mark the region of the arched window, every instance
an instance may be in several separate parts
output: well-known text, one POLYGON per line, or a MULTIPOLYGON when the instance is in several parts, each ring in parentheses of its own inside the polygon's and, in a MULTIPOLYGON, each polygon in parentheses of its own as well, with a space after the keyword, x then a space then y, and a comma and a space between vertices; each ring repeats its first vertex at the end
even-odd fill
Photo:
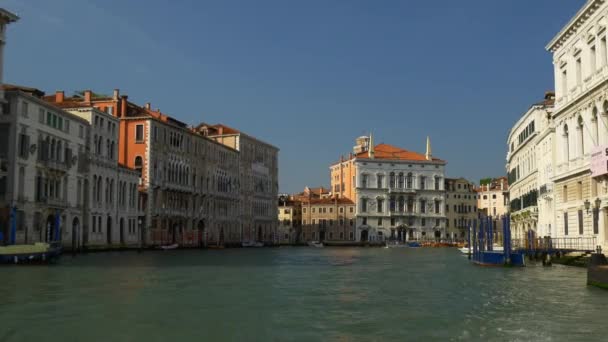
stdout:
POLYGON ((141 177, 143 169, 143 160, 141 156, 136 156, 134 163, 134 166, 135 170, 139 171, 141 177))
POLYGON ((426 189, 426 177, 422 175, 420 177, 420 186, 419 188, 423 190, 426 189))
POLYGON ((596 107, 594 105, 592 112, 592 116, 591 120, 592 124, 592 142, 594 146, 598 146, 599 144, 599 124, 598 111, 596 107))
POLYGON ((411 189, 413 185, 413 177, 412 173, 408 173, 407 178, 406 187, 409 189, 411 189))
POLYGON ((570 158, 569 157, 569 131, 567 123, 565 126, 564 124, 563 137, 563 148, 564 148, 563 152, 564 162, 568 162, 570 158))
POLYGON ((441 177, 437 176, 435 176, 435 190, 440 190, 440 187, 441 177))
POLYGON ((404 175, 403 173, 399 173, 398 180, 398 188, 404 188, 404 175))
POLYGON ((584 145, 584 132, 583 128, 584 124, 583 120, 581 116, 579 116, 577 120, 577 124, 578 142, 578 155, 579 157, 584 155, 585 148, 584 145))
POLYGON ((390 173, 389 182, 389 188, 394 188, 396 184, 395 181, 395 173, 393 172, 390 173))
POLYGON ((405 201, 403 196, 400 196, 399 198, 399 202, 398 206, 399 208, 399 212, 404 212, 405 208, 405 201))
POLYGON ((391 196, 390 199, 389 208, 390 206, 390 212, 394 212, 396 211, 395 206, 396 208, 396 200, 394 196, 391 196))

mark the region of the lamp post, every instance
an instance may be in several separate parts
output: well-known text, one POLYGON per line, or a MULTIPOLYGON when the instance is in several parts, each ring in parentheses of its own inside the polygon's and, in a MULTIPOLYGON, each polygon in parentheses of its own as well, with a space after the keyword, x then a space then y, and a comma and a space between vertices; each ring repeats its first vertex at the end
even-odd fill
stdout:
POLYGON ((586 210, 586 213, 589 214, 590 205, 592 204, 590 202, 587 198, 584 203, 584 206, 586 210))

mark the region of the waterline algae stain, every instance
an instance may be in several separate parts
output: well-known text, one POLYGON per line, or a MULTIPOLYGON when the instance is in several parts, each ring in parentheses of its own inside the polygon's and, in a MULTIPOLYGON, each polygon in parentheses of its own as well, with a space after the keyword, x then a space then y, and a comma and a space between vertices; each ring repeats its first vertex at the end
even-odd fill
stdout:
POLYGON ((60 264, 50 267, 0 268, 0 341, 27 341, 41 339, 52 341, 115 341, 256 340, 260 341, 279 340, 315 341, 320 340, 481 340, 602 340, 608 333, 608 326, 593 318, 603 316, 608 300, 604 290, 586 286, 586 269, 558 266, 546 268, 532 264, 525 268, 473 268, 457 249, 278 248, 274 249, 238 249, 96 254, 64 258, 60 264))

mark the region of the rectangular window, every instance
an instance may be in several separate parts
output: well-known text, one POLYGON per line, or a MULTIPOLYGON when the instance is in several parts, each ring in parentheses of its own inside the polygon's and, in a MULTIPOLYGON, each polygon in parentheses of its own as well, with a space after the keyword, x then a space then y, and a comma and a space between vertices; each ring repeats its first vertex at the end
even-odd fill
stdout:
POLYGON ((378 226, 382 226, 383 222, 383 219, 382 218, 378 218, 378 226))
POLYGON ((143 143, 144 141, 144 126, 142 125, 136 125, 135 138, 136 142, 139 143, 143 143))
POLYGON ((562 96, 567 94, 568 92, 567 86, 568 88, 567 70, 565 66, 564 69, 562 71, 562 85, 561 83, 562 89, 562 96))
POLYGON ((362 225, 367 225, 367 219, 368 218, 364 217, 362 219, 362 225))
POLYGON ((23 101, 22 104, 22 113, 21 113, 23 117, 27 118, 28 116, 29 107, 27 102, 23 101))
POLYGON ((593 233, 597 235, 598 233, 599 235, 599 208, 594 208, 593 211, 593 233))
POLYGON ((577 86, 580 86, 582 83, 582 63, 580 58, 579 57, 576 61, 576 81, 577 86))
POLYGON ((43 108, 39 108, 39 123, 43 124, 45 121, 45 110, 43 108))
POLYGON ((426 226, 426 219, 425 218, 421 218, 421 226, 426 226))
POLYGON ((395 218, 391 218, 391 226, 395 226, 395 218))
POLYGON ((383 212, 383 208, 384 200, 382 199, 377 199, 377 211, 378 213, 382 213, 383 212))
POLYGON ((564 213, 564 235, 567 236, 568 234, 568 213, 564 213))
POLYGON ((567 185, 564 185, 562 190, 562 194, 563 202, 568 202, 568 196, 567 185))
POLYGON ((579 181, 577 184, 577 198, 578 200, 582 200, 582 194, 583 190, 582 181, 579 181))
POLYGON ((607 50, 606 37, 603 37, 600 41, 600 54, 601 62, 600 60, 601 66, 605 66, 607 63, 607 50))
POLYGON ((594 73, 596 70, 596 47, 594 46, 592 46, 590 50, 590 67, 591 73, 594 73))
POLYGON ((367 203, 368 199, 364 199, 366 198, 362 199, 361 200, 361 212, 365 213, 366 211, 367 213, 367 203))
POLYGON ((584 211, 580 210, 578 212, 578 221, 579 231, 579 235, 583 235, 584 231, 583 224, 583 212, 584 211))

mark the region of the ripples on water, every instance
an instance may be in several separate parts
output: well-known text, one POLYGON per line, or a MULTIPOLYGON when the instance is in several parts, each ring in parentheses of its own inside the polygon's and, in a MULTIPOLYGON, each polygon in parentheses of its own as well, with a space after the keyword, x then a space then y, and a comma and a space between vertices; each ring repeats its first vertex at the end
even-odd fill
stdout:
POLYGON ((473 266, 455 249, 278 248, 274 249, 250 249, 96 254, 64 258, 59 265, 48 267, 0 267, 0 341, 91 341, 242 340, 277 341, 442 340, 522 341, 603 340, 608 334, 606 319, 608 292, 585 286, 586 274, 584 269, 556 266, 549 268, 534 265, 524 268, 482 268, 473 266))

